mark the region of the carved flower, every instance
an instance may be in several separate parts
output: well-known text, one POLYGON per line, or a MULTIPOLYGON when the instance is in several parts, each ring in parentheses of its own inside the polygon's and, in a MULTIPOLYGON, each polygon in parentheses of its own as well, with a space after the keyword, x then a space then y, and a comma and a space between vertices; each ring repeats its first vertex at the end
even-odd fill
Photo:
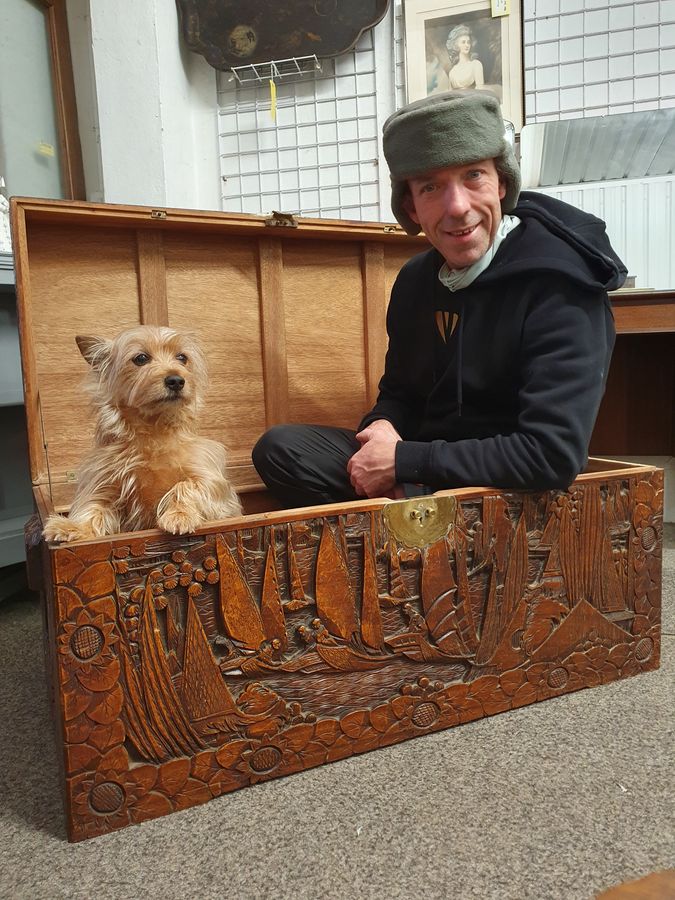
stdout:
POLYGON ((59 651, 65 658, 66 664, 81 671, 88 673, 95 669, 100 669, 108 665, 114 657, 113 645, 119 639, 115 631, 115 623, 106 619, 103 614, 93 616, 85 607, 78 612, 75 622, 65 622, 59 638, 59 651))
POLYGON ((137 801, 142 791, 139 785, 126 773, 103 769, 83 776, 76 784, 73 791, 73 815, 85 829, 92 830, 96 833, 122 827, 129 823, 129 810, 137 801))
POLYGON ((299 768, 303 767, 295 752, 290 751, 283 735, 276 734, 273 738, 265 738, 261 740, 252 741, 249 749, 245 750, 241 753, 241 759, 235 768, 249 778, 251 784, 259 783, 277 775, 296 762, 299 768))

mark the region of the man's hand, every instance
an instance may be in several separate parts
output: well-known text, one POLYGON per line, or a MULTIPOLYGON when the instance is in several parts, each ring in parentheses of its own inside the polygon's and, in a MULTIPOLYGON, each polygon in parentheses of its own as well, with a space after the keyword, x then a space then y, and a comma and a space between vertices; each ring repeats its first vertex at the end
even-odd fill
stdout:
POLYGON ((377 420, 355 435, 362 448, 354 454, 348 462, 347 469, 351 483, 357 494, 369 497, 384 496, 390 495, 395 487, 395 444, 402 439, 392 424, 386 420, 377 420))

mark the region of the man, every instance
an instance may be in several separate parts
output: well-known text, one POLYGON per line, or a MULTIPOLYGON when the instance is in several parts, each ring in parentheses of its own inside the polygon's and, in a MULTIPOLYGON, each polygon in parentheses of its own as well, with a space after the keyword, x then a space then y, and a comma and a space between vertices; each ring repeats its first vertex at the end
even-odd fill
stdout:
POLYGON ((400 496, 471 485, 530 490, 565 489, 586 464, 589 441, 606 381, 615 334, 608 292, 622 285, 627 271, 611 248, 602 221, 560 201, 533 192, 520 193, 520 173, 504 129, 498 103, 487 91, 452 91, 412 103, 392 115, 383 126, 384 152, 391 172, 393 213, 410 235, 423 230, 433 247, 404 264, 393 288, 387 318, 389 345, 377 404, 361 421, 358 432, 315 426, 277 426, 263 436, 252 452, 255 466, 270 489, 287 504, 300 505, 378 496, 400 496))

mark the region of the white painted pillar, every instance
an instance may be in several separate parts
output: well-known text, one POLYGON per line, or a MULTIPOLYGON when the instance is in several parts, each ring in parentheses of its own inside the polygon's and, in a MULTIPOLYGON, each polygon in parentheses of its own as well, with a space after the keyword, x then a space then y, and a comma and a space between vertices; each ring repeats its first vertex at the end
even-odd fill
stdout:
POLYGON ((216 71, 201 57, 185 48, 181 37, 175 0, 116 0, 69 0, 68 9, 88 199, 117 203, 213 209, 221 209, 216 82, 216 71))

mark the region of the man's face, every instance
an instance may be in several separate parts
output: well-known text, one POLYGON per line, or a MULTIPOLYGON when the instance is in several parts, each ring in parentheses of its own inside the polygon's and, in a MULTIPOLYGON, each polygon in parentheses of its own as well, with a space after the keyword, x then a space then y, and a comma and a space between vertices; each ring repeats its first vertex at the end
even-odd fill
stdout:
POLYGON ((453 269, 464 268, 479 260, 491 245, 502 217, 500 201, 505 196, 506 188, 500 181, 493 158, 467 165, 446 167, 408 180, 409 194, 404 205, 411 219, 423 229, 427 237, 453 269))

